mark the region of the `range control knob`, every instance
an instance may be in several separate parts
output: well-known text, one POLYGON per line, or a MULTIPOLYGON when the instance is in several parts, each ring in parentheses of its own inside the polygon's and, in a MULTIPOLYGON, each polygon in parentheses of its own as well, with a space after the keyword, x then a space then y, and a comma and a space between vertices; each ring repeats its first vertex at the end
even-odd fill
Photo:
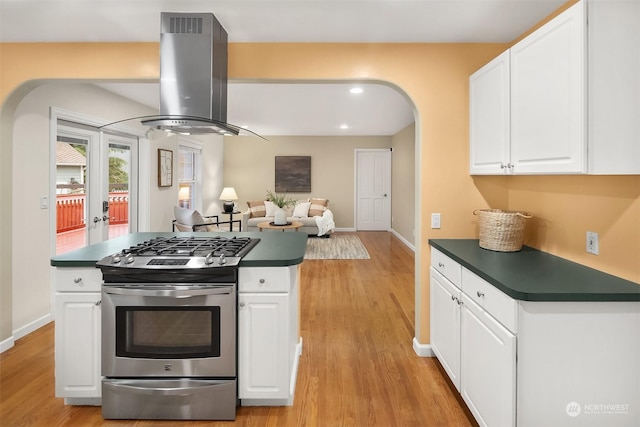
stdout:
POLYGON ((214 261, 214 257, 213 259, 212 253, 208 253, 205 258, 204 261, 205 265, 211 265, 214 261))
POLYGON ((125 257, 125 262, 126 264, 130 264, 134 262, 134 258, 132 254, 126 254, 125 257))
POLYGON ((117 264, 121 262, 121 259, 120 254, 117 253, 112 255, 111 260, 112 264, 117 264))
POLYGON ((219 265, 225 265, 227 262, 227 260, 224 254, 221 254, 218 259, 218 261, 217 261, 219 265))

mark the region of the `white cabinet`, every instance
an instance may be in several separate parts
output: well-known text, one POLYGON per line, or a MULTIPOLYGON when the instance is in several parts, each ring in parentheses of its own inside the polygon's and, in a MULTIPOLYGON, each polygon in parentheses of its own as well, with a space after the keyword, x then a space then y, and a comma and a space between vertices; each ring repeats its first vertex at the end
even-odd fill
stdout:
POLYGON ((470 78, 470 174, 483 174, 510 173, 512 166, 511 162, 510 127, 510 52, 507 50, 477 71, 470 78))
POLYGON ((464 400, 480 426, 514 426, 516 418, 516 337, 463 292, 461 299, 461 312, 460 331, 461 349, 460 372, 461 385, 460 392, 464 400))
POLYGON ((430 274, 430 284, 431 342, 432 349, 458 391, 460 390, 460 290, 454 286, 443 276, 432 267, 430 274))
POLYGON ((513 426, 516 420, 516 337, 514 333, 517 326, 517 303, 512 299, 436 249, 432 247, 430 277, 431 345, 435 354, 477 421, 482 426, 513 426), (510 326, 505 326, 497 318, 503 319, 510 326))
POLYGON ((302 343, 299 333, 299 266, 287 267, 261 267, 239 268, 238 327, 239 366, 238 371, 239 396, 243 406, 257 405, 262 406, 292 405, 295 388, 299 358, 302 350, 302 343))
POLYGON ((586 173, 586 131, 585 127, 586 111, 585 92, 586 20, 584 4, 578 3, 534 32, 511 48, 511 160, 515 173, 586 173))
POLYGON ((56 397, 64 397, 66 401, 76 403, 97 403, 90 400, 101 397, 101 308, 101 288, 102 278, 100 270, 93 268, 56 268, 55 277, 55 383, 56 397))
POLYGON ((572 6, 516 44, 470 77, 470 174, 640 174, 640 125, 637 119, 640 115, 640 2, 624 0, 582 1, 572 6), (505 92, 509 94, 509 103, 506 109, 505 92))
POLYGON ((277 294, 240 293, 239 298, 239 359, 240 371, 238 379, 241 399, 252 398, 283 398, 288 399, 289 395, 288 330, 289 332, 288 311, 289 297, 287 293, 277 294))

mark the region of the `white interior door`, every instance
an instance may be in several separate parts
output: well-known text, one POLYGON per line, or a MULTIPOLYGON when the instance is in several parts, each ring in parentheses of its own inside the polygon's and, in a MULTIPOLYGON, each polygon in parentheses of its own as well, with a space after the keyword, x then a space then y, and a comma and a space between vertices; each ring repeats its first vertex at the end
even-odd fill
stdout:
POLYGON ((370 150, 356 150, 356 189, 355 193, 356 199, 356 230, 381 230, 388 231, 391 227, 391 151, 387 149, 372 149, 370 150))

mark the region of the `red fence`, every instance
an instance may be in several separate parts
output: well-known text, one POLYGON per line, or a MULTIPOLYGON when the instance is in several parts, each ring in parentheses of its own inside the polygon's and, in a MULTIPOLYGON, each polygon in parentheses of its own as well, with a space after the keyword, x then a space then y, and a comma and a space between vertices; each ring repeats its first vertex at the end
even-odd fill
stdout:
MULTIPOLYGON (((59 233, 79 229, 85 227, 85 204, 86 196, 83 194, 74 194, 70 195, 57 195, 56 200, 56 232, 59 233)), ((108 215, 110 219, 109 223, 113 225, 128 223, 128 200, 129 194, 121 192, 113 192, 109 194, 109 210, 108 215)))

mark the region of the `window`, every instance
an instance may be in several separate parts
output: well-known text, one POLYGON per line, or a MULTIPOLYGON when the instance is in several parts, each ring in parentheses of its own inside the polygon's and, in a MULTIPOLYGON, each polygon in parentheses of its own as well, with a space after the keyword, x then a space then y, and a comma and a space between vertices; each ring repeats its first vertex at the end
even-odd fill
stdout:
POLYGON ((201 147, 185 142, 180 142, 178 153, 178 178, 179 184, 178 205, 185 208, 201 210, 201 187, 202 176, 201 169, 201 147))

